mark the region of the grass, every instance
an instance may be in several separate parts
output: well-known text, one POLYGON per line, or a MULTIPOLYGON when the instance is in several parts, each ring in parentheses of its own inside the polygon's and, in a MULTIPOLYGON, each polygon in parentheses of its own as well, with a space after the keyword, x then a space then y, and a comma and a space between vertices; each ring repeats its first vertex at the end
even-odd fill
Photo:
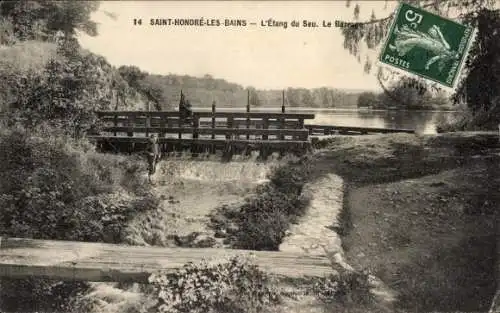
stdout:
POLYGON ((340 230, 348 262, 358 270, 367 269, 381 279, 398 294, 395 308, 399 311, 480 311, 488 309, 495 287, 496 236, 495 209, 500 202, 500 198, 491 190, 500 190, 498 158, 488 156, 489 151, 498 145, 498 135, 489 133, 456 133, 421 137, 403 134, 335 138, 321 143, 323 149, 317 153, 312 172, 318 178, 326 172, 334 172, 343 176, 346 182, 346 194, 340 230))

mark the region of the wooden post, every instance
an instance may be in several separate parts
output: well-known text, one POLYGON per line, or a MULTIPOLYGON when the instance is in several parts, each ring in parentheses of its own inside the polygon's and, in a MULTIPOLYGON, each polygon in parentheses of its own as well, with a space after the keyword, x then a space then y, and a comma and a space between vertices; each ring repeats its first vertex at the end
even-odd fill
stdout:
POLYGON ((181 139, 182 137, 182 130, 184 127, 182 120, 180 116, 180 113, 179 115, 178 122, 178 126, 180 130, 179 129, 178 138, 181 139))
MULTIPOLYGON (((114 127, 117 127, 118 125, 118 115, 115 114, 114 117, 114 127)), ((117 132, 115 130, 114 135, 115 136, 117 136, 117 132)))
POLYGON ((281 110, 282 108, 282 113, 285 113, 285 92, 283 89, 282 94, 282 106, 281 110))
MULTIPOLYGON (((297 123, 296 128, 301 130, 304 129, 304 120, 303 118, 299 118, 297 123)), ((299 139, 300 137, 300 136, 296 136, 295 139, 296 141, 298 137, 299 139)))
POLYGON ((215 139, 215 135, 214 131, 216 123, 215 112, 216 114, 216 103, 217 102, 213 101, 212 106, 212 126, 211 124, 212 132, 211 139, 215 139))
MULTIPOLYGON (((166 128, 167 127, 167 123, 166 121, 167 117, 165 116, 161 117, 160 118, 160 124, 159 126, 163 128, 166 128)), ((161 131, 159 135, 159 137, 165 137, 166 135, 167 134, 163 131, 161 131)))
POLYGON ((129 128, 128 133, 127 131, 127 136, 132 137, 133 137, 133 128, 135 125, 135 115, 130 115, 132 116, 128 116, 127 121, 127 125, 129 128))
MULTIPOLYGON (((283 89, 282 94, 282 108, 281 106, 282 114, 286 113, 285 112, 285 94, 283 89)), ((281 119, 280 117, 280 129, 284 129, 285 127, 285 120, 283 116, 281 119)), ((282 134, 279 136, 280 140, 284 140, 285 136, 282 134)))
POLYGON ((149 113, 149 110, 147 114, 146 112, 146 124, 145 122, 146 130, 146 137, 149 136, 149 129, 151 126, 151 117, 149 113))
POLYGON ((183 93, 181 88, 180 96, 181 94, 181 99, 180 99, 178 107, 179 111, 180 114, 181 108, 181 103, 183 99, 183 93))
MULTIPOLYGON (((248 89, 247 97, 247 101, 246 112, 249 113, 250 113, 250 93, 248 89)), ((250 127, 250 119, 248 115, 247 114, 246 124, 246 128, 249 129, 250 127)), ((246 139, 249 140, 250 136, 247 132, 246 139)))
MULTIPOLYGON (((227 118, 227 128, 231 128, 232 130, 233 126, 233 122, 234 120, 233 116, 231 116, 227 118)), ((227 140, 230 140, 232 136, 232 134, 227 134, 226 137, 227 140)))
MULTIPOLYGON (((172 128, 172 119, 167 117, 166 118, 166 122, 167 128, 172 128)), ((166 138, 166 133, 165 136, 166 138)))
MULTIPOLYGON (((284 130, 285 128, 285 121, 284 117, 281 117, 280 120, 280 124, 279 129, 284 130)), ((281 133, 279 137, 281 139, 279 140, 284 140, 285 138, 283 133, 281 133)))
POLYGON ((302 118, 298 120, 297 130, 298 129, 304 129, 304 119, 302 118))
POLYGON ((193 133, 193 139, 198 139, 198 135, 199 121, 199 116, 195 114, 193 114, 193 128, 194 126, 193 133))
MULTIPOLYGON (((263 120, 263 129, 268 129, 269 123, 268 117, 264 117, 263 120)), ((262 137, 263 140, 268 140, 268 136, 267 134, 263 134, 262 137)))

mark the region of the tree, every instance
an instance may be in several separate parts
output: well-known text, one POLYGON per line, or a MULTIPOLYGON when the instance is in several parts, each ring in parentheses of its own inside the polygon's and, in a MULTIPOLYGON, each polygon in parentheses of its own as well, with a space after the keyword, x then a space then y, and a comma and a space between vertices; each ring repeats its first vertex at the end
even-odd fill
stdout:
MULTIPOLYGON (((472 49, 466 64, 467 77, 452 98, 454 103, 465 99, 472 112, 488 110, 492 103, 500 94, 498 83, 500 79, 500 66, 499 62, 500 56, 500 18, 498 10, 499 2, 492 0, 465 0, 461 1, 445 0, 406 0, 405 2, 422 7, 437 14, 455 19, 478 28, 478 36, 475 44, 472 49), (485 82, 484 77, 490 78, 485 82)), ((376 18, 372 13, 371 20, 357 23, 354 27, 343 28, 342 33, 344 37, 344 48, 359 60, 363 52, 360 48, 362 43, 366 43, 367 47, 372 50, 380 46, 388 31, 390 23, 395 13, 391 13, 384 17, 376 18)), ((371 72, 372 68, 370 59, 366 58, 364 72, 371 72)), ((382 71, 378 70, 377 75, 385 93, 391 92, 383 84, 381 80, 382 71)), ((358 15, 361 8, 354 9, 354 19, 358 15)), ((399 77, 391 73, 395 78, 399 77)))
POLYGON ((127 82, 130 87, 135 89, 141 94, 146 97, 148 102, 152 102, 156 110, 162 110, 163 104, 167 102, 167 98, 162 87, 161 77, 157 77, 156 75, 151 75, 141 70, 136 66, 121 66, 117 69, 123 79, 127 82))
POLYGON ((299 89, 292 88, 288 88, 286 92, 286 94, 287 104, 292 107, 297 107, 301 105, 301 94, 299 89))
POLYGON ((48 124, 59 129, 63 132, 75 136, 80 135, 93 125, 96 120, 94 110, 110 109, 112 101, 111 91, 112 87, 112 77, 113 68, 103 57, 78 49, 66 49, 64 44, 59 48, 56 55, 49 60, 41 69, 36 71, 20 72, 16 75, 6 75, 8 79, 4 79, 5 73, 0 73, 1 81, 5 84, 4 88, 12 90, 14 94, 9 105, 12 117, 9 121, 13 123, 20 122, 24 127, 33 128, 48 124))
POLYGON ((250 106, 252 106, 256 107, 261 106, 261 101, 259 98, 257 90, 253 87, 249 87, 248 89, 249 95, 249 102, 250 106))
POLYGON ((358 108, 359 107, 371 107, 375 106, 378 101, 377 95, 373 92, 363 92, 359 95, 357 103, 358 108))
POLYGON ((301 105, 303 105, 307 107, 313 107, 314 105, 314 98, 309 89, 301 89, 302 97, 302 101, 301 105))
POLYGON ((62 32, 67 37, 74 37, 77 30, 83 31, 91 36, 97 36, 97 23, 91 20, 90 15, 99 9, 99 1, 0 1, 0 16, 11 23, 13 28, 11 33, 19 40, 41 39, 45 40, 56 37, 58 32, 62 32))
POLYGON ((120 66, 118 69, 118 73, 122 76, 125 81, 127 81, 128 85, 133 88, 137 88, 142 80, 143 80, 147 75, 148 74, 142 71, 136 66, 120 66))

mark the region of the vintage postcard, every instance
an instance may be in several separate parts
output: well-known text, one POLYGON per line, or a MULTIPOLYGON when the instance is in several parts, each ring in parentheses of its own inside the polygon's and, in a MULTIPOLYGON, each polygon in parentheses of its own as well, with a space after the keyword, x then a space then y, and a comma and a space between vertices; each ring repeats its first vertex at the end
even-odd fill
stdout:
POLYGON ((500 2, 492 0, 314 1, 45 1, 0 1, 0 312, 103 313, 279 313, 371 312, 388 313, 424 312, 500 312, 499 282, 500 130, 500 2))

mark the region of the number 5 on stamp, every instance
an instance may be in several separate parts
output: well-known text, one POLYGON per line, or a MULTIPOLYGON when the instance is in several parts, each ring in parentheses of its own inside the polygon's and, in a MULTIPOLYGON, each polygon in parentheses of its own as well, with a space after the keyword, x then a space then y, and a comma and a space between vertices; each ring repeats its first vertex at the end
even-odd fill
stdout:
POLYGON ((415 75, 437 82, 447 87, 453 88, 461 71, 475 34, 475 30, 471 28, 402 2, 398 8, 379 58, 380 62, 415 75))

